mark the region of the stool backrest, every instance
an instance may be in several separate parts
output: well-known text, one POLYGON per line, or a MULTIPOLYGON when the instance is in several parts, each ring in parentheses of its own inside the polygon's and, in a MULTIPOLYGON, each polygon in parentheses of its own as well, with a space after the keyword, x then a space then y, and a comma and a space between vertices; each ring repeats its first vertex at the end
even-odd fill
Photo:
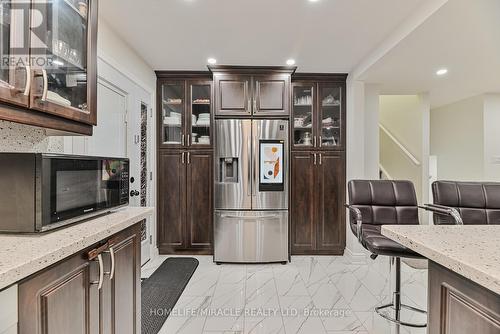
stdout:
MULTIPOLYGON (((456 208, 459 212, 465 225, 469 225, 500 224, 500 183, 484 182, 467 182, 445 181, 435 181, 432 185, 434 204, 437 204, 456 208)), ((446 216, 434 214, 434 224, 454 224, 453 220, 446 216)))
MULTIPOLYGON (((348 191, 349 203, 361 211, 363 220, 363 224, 382 225, 389 224, 394 225, 394 224, 417 225, 419 224, 417 199, 413 183, 409 181, 391 180, 351 180, 348 185, 348 191)), ((356 225, 355 218, 351 212, 350 216, 351 226, 356 225)))

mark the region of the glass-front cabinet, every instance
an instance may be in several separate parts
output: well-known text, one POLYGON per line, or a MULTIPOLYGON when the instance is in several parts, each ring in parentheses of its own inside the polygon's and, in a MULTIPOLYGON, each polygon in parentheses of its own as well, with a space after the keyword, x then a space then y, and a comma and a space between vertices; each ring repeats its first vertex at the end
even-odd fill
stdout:
POLYGON ((337 83, 300 81, 292 83, 292 131, 293 149, 298 150, 308 150, 312 149, 331 150, 340 150, 343 146, 342 132, 344 112, 342 84, 337 83))
POLYGON ((212 82, 207 80, 162 80, 159 85, 161 100, 160 104, 161 116, 159 122, 160 141, 159 145, 164 148, 188 148, 186 147, 200 148, 211 147, 212 139, 212 82))
POLYGON ((319 120, 320 122, 318 130, 319 135, 318 142, 319 146, 326 149, 341 146, 341 128, 342 124, 341 113, 342 102, 341 93, 341 87, 335 84, 323 84, 319 83, 319 120))
POLYGON ((29 103, 29 89, 28 84, 30 79, 29 64, 19 60, 25 60, 29 52, 29 45, 23 44, 23 37, 22 33, 24 29, 22 18, 16 13, 20 13, 29 11, 29 3, 12 0, 0 0, 0 54, 1 58, 0 67, 0 101, 14 104, 19 106, 28 107, 29 103))
POLYGON ((211 98, 212 94, 212 87, 211 82, 198 82, 194 83, 189 83, 190 95, 190 127, 188 130, 188 138, 187 142, 189 146, 210 146, 212 140, 211 136, 212 102, 211 98))
POLYGON ((314 84, 306 84, 298 83, 293 85, 292 89, 293 93, 292 119, 293 125, 293 143, 295 147, 309 148, 314 146, 314 139, 313 135, 316 116, 313 112, 314 108, 315 92, 315 88, 314 84))
POLYGON ((14 120, 34 125, 64 128, 64 122, 68 122, 68 129, 75 129, 77 123, 85 127, 85 134, 97 121, 97 0, 0 0, 0 100, 3 108, 0 119, 14 120), (21 112, 10 109, 10 105, 26 108, 21 112))
POLYGON ((161 109, 162 113, 161 122, 161 144, 164 146, 184 146, 185 138, 184 130, 185 110, 185 83, 181 81, 178 82, 174 81, 164 83, 161 87, 161 109))
POLYGON ((95 58, 95 26, 97 1, 89 0, 33 0, 33 7, 41 12, 44 19, 40 25, 35 14, 31 16, 32 26, 38 26, 40 33, 31 38, 31 53, 37 55, 38 62, 33 69, 33 81, 31 98, 32 108, 78 121, 95 124, 96 120, 95 113, 90 111, 95 109, 95 102, 96 66, 95 61, 88 61, 95 58))

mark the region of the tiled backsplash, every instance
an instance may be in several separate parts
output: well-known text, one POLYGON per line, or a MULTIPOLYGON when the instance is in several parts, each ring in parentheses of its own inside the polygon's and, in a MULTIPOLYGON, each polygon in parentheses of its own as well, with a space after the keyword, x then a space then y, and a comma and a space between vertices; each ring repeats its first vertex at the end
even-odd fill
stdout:
POLYGON ((0 152, 31 152, 54 153, 63 153, 64 147, 63 137, 51 137, 46 135, 46 131, 41 128, 33 127, 10 122, 4 121, 0 121, 0 152))

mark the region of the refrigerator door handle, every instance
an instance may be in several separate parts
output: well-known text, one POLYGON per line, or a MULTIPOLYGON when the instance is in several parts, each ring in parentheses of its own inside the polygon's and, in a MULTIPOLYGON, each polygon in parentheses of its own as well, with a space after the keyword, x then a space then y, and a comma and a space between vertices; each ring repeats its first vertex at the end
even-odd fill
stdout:
POLYGON ((253 175, 252 190, 252 196, 256 196, 256 189, 258 184, 257 175, 257 169, 258 169, 256 165, 257 154, 257 146, 256 141, 257 143, 257 137, 260 132, 260 123, 256 123, 256 133, 253 133, 252 136, 253 140, 252 157, 253 175))
POLYGON ((277 218, 280 216, 278 215, 259 216, 242 216, 226 214, 222 214, 221 217, 222 218, 236 219, 243 220, 251 220, 260 219, 258 220, 271 219, 277 218))
MULTIPOLYGON (((252 190, 251 177, 252 179, 251 173, 252 169, 252 165, 251 162, 248 166, 247 171, 247 186, 248 184, 247 191, 247 196, 252 196, 252 190)), ((249 139, 247 142, 247 149, 249 154, 251 154, 251 142, 249 139)))

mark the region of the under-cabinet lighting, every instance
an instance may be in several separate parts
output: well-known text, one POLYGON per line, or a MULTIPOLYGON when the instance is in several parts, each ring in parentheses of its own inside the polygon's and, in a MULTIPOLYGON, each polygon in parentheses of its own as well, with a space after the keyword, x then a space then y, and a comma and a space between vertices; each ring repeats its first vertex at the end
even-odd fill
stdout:
POLYGON ((294 59, 288 59, 286 62, 286 64, 290 66, 295 65, 295 63, 296 63, 294 59))
POLYGON ((207 61, 207 63, 213 65, 217 63, 217 60, 214 58, 208 58, 207 61))

